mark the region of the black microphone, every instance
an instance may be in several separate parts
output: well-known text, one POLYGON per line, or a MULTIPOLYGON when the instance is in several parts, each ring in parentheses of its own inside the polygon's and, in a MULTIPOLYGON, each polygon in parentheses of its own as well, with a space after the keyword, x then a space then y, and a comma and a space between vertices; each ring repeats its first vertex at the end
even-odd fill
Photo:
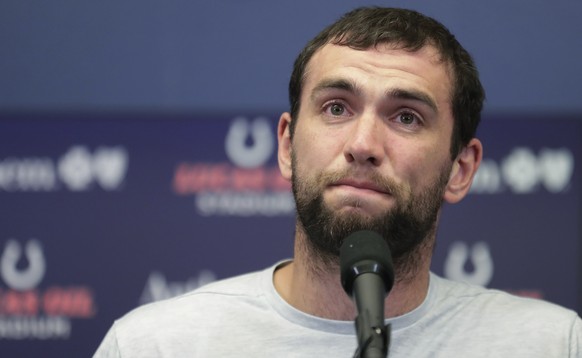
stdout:
POLYGON ((394 274, 390 250, 384 239, 376 232, 364 230, 352 233, 345 240, 340 249, 340 258, 341 280, 342 285, 347 294, 355 301, 358 313, 355 322, 359 345, 354 357, 374 358, 378 357, 387 358, 390 336, 390 326, 384 324, 384 302, 386 296, 393 286, 394 274))

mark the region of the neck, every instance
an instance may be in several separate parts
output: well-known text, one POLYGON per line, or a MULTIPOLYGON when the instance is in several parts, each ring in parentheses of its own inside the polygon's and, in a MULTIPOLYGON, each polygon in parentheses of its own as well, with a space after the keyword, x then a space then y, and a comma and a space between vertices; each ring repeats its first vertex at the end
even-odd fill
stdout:
MULTIPOLYGON (((278 269, 275 273, 274 280, 275 288, 284 300, 297 309, 306 313, 323 318, 337 320, 353 320, 357 314, 354 303, 343 290, 340 280, 339 258, 332 262, 322 262, 311 253, 305 234, 298 227, 296 231, 294 261, 278 269)), ((385 318, 400 316, 411 311, 420 305, 425 299, 428 289, 430 260, 434 238, 427 240, 430 244, 419 246, 417 266, 415 272, 401 272, 396 268, 395 283, 385 302, 385 318)))

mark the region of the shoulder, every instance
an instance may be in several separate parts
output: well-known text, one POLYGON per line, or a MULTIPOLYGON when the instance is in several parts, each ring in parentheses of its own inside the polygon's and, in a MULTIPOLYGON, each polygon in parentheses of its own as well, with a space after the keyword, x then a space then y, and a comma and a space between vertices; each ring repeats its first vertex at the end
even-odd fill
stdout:
POLYGON ((452 281, 433 275, 430 279, 434 281, 436 292, 435 306, 440 306, 439 311, 463 312, 466 317, 470 317, 476 323, 480 322, 498 326, 511 326, 518 327, 523 324, 527 324, 528 328, 534 325, 549 327, 560 327, 565 330, 570 330, 576 325, 580 326, 580 319, 576 312, 555 304, 539 299, 521 297, 513 295, 503 291, 452 281))
POLYGON ((466 355, 480 357, 580 357, 582 340, 582 321, 575 312, 551 303, 537 299, 518 297, 505 292, 452 281, 431 274, 429 290, 422 317, 404 330, 400 331, 400 336, 394 339, 395 343, 399 338, 402 350, 411 350, 418 353, 407 356, 458 356, 462 351, 466 355), (418 337, 432 337, 420 346, 418 337))
POLYGON ((245 274, 221 280, 207 284, 199 288, 184 294, 168 299, 144 305, 137 308, 131 311, 120 320, 129 320, 143 317, 144 318, 151 316, 164 316, 171 315, 175 313, 182 314, 198 308, 208 309, 208 305, 219 305, 223 303, 231 303, 237 300, 254 299, 261 296, 262 292, 260 282, 265 275, 264 271, 245 274))
MULTIPOLYGON (((184 348, 183 341, 194 340, 199 343, 212 332, 223 331, 226 323, 231 327, 234 323, 243 325, 257 315, 269 315, 269 289, 272 285, 272 273, 276 265, 265 270, 246 274, 208 284, 190 292, 173 298, 144 305, 136 308, 114 322, 106 337, 100 347, 98 356, 116 356, 107 352, 122 352, 132 356, 142 356, 140 352, 153 352, 163 348, 170 352, 184 348)), ((201 345, 188 345, 189 349, 200 349, 201 345)))
POLYGON ((164 327, 173 327, 188 326, 189 329, 209 319, 218 321, 223 317, 230 315, 234 312, 244 312, 244 307, 260 305, 264 292, 262 283, 271 269, 263 271, 250 273, 210 283, 195 290, 176 297, 144 305, 134 309, 116 321, 114 326, 118 334, 123 335, 126 331, 134 335, 138 332, 148 332, 150 328, 157 331, 164 327))

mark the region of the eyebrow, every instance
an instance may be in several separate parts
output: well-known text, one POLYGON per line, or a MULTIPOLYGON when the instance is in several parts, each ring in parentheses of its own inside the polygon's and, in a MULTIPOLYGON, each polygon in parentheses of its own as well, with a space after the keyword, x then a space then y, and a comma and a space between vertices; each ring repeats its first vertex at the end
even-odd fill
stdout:
POLYGON ((387 91, 387 97, 398 99, 409 100, 420 102, 428 106, 434 113, 438 112, 438 107, 432 97, 422 91, 403 89, 396 88, 391 90, 387 91))
POLYGON ((355 82, 349 80, 343 79, 325 79, 313 88, 310 98, 313 100, 316 98, 318 94, 327 90, 341 90, 358 95, 361 91, 355 82))
MULTIPOLYGON (((386 97, 393 99, 410 100, 422 103, 430 108, 433 112, 438 113, 438 106, 431 96, 424 92, 412 89, 395 88, 387 90, 386 97)), ((317 85, 313 89, 310 97, 313 101, 318 95, 318 94, 327 90, 342 90, 357 95, 362 92, 356 82, 346 79, 341 78, 337 79, 324 79, 317 85)))

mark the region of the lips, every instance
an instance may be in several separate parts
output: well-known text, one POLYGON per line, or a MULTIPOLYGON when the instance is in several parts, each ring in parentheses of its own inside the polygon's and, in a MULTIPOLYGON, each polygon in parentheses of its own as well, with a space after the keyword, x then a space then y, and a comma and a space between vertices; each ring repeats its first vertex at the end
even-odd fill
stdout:
POLYGON ((377 192, 377 193, 389 195, 390 193, 389 191, 373 182, 367 181, 363 181, 352 179, 343 179, 332 184, 332 186, 345 186, 360 190, 367 190, 377 192))

